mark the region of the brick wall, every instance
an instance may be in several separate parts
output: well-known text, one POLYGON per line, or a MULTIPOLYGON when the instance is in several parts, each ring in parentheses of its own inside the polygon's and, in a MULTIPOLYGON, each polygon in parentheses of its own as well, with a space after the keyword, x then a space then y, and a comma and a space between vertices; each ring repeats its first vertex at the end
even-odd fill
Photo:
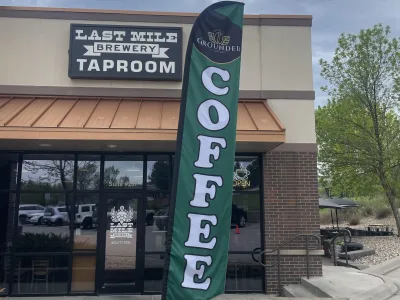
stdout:
MULTIPOLYGON (((317 153, 309 152, 269 152, 264 155, 263 165, 264 181, 265 249, 272 249, 289 240, 299 234, 315 234, 319 236, 320 230, 318 199, 317 164, 317 153)), ((281 277, 283 285, 299 283, 301 277, 306 276, 306 255, 292 255, 290 256, 281 256, 281 277)), ((266 275, 267 293, 278 293, 277 267, 266 268, 266 275)), ((310 256, 310 273, 313 277, 322 275, 321 257, 315 256, 310 256)), ((302 238, 286 245, 283 249, 304 250, 306 241, 302 238)), ((266 256, 266 262, 276 261, 276 256, 266 256)), ((317 241, 309 242, 310 246, 318 247, 317 241)))

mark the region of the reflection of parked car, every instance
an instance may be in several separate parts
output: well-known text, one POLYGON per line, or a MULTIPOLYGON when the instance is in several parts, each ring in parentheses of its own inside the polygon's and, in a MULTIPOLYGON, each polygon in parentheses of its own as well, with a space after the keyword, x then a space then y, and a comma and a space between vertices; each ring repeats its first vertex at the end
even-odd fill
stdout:
POLYGON ((240 207, 235 204, 232 204, 232 209, 231 224, 233 225, 237 225, 241 228, 245 227, 247 222, 247 213, 244 209, 240 207))
POLYGON ((42 213, 36 213, 29 216, 27 222, 34 225, 42 225, 44 224, 43 220, 44 212, 40 212, 42 213))
POLYGON ((26 224, 29 217, 34 214, 38 213, 42 213, 45 211, 45 207, 41 206, 42 205, 30 204, 24 204, 19 206, 19 220, 21 223, 22 224, 26 224))
POLYGON ((146 210, 146 226, 152 226, 154 223, 154 219, 155 211, 153 210, 146 210))
POLYGON ((68 223, 69 219, 66 207, 64 206, 58 206, 56 207, 50 207, 46 208, 45 213, 44 211, 43 221, 46 225, 50 226, 54 225, 57 226, 61 226, 68 223))
POLYGON ((76 211, 75 218, 75 227, 81 227, 81 225, 84 229, 91 228, 93 225, 93 214, 95 210, 96 206, 95 204, 84 204, 80 205, 77 205, 76 208, 75 213, 76 211))
MULTIPOLYGON (((247 222, 247 213, 244 209, 240 207, 235 204, 232 204, 231 224, 235 226, 239 226, 241 228, 245 227, 247 222)), ((157 212, 154 217, 156 225, 157 226, 159 230, 167 230, 168 224, 168 219, 169 207, 165 207, 157 212)))

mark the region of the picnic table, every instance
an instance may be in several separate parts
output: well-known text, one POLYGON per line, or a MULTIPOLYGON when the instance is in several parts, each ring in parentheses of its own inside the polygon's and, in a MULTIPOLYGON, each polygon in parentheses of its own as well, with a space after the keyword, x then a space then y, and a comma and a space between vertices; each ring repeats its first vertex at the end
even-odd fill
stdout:
POLYGON ((378 232, 382 234, 383 232, 388 233, 390 232, 389 226, 384 224, 369 224, 367 229, 369 230, 367 231, 373 231, 378 232))

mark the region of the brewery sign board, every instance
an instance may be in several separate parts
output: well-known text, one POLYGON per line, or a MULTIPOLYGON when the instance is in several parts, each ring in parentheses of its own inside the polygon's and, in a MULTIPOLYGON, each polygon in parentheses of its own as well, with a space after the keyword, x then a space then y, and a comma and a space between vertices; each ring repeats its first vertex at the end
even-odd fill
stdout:
POLYGON ((71 24, 70 31, 69 66, 68 76, 73 79, 106 79, 139 80, 181 81, 182 77, 182 27, 154 27, 103 25, 87 24, 71 24))

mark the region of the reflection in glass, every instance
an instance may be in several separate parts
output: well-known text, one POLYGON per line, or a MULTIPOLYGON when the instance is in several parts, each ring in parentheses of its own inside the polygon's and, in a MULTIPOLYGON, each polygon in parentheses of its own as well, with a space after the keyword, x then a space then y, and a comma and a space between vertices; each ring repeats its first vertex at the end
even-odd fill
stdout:
POLYGON ((60 252, 69 251, 69 228, 71 196, 70 194, 50 193, 21 193, 19 211, 19 219, 22 226, 21 232, 17 238, 16 250, 18 253, 37 252, 60 252))
POLYGON ((100 157, 94 155, 92 156, 87 155, 83 156, 78 156, 77 180, 77 189, 82 190, 98 190, 100 187, 100 157))
POLYGON ((16 190, 17 179, 18 167, 18 155, 8 154, 0 154, 0 190, 16 190))
POLYGON ((67 289, 68 275, 68 255, 52 255, 46 256, 36 255, 44 252, 61 253, 70 251, 69 223, 71 208, 71 195, 67 193, 51 193, 42 192, 38 193, 21 193, 19 211, 18 211, 21 230, 17 236, 15 248, 16 253, 32 253, 32 255, 16 257, 15 273, 13 274, 14 284, 17 288, 13 289, 13 293, 66 293, 67 289))
POLYGON ((97 216, 97 212, 99 200, 99 194, 76 194, 75 216, 74 245, 74 250, 95 250, 97 241, 97 228, 98 218, 96 218, 96 224, 93 220, 93 215, 97 216))
POLYGON ((7 295, 7 294, 9 290, 8 278, 10 277, 11 261, 11 256, 5 255, 4 256, 0 256, 0 295, 7 295))
POLYGON ((148 156, 147 167, 147 190, 165 190, 165 191, 169 190, 170 180, 170 164, 168 156, 148 156))
POLYGON ((145 244, 145 252, 161 251, 165 251, 165 247, 166 233, 168 217, 169 193, 157 192, 149 193, 146 199, 146 220, 149 219, 146 223, 145 244), (150 216, 153 216, 153 220, 150 221, 150 216))
MULTIPOLYGON (((15 209, 16 203, 16 195, 12 193, 5 192, 0 194, 0 253, 8 253, 11 251, 14 223, 14 214, 12 213, 15 209)), ((22 226, 19 224, 16 230, 22 230, 22 226)))
POLYGON ((229 251, 252 251, 256 248, 261 247, 261 236, 260 213, 260 197, 258 193, 254 194, 254 193, 247 194, 241 193, 233 193, 233 197, 231 221, 232 226, 231 227, 230 242, 229 251))
POLYGON ((16 256, 15 261, 15 267, 13 277, 13 290, 12 294, 59 294, 63 294, 67 292, 68 280, 68 263, 69 259, 68 255, 61 255, 39 256, 31 255, 33 256, 16 256))
POLYGON ((228 262, 226 278, 226 291, 230 292, 233 291, 263 291, 262 285, 263 267, 255 261, 252 258, 251 254, 228 254, 228 262))
POLYGON ((142 188, 143 184, 143 158, 140 156, 110 156, 106 157, 104 173, 104 188, 142 188))
POLYGON ((108 286, 117 284, 119 285, 123 284, 129 286, 134 286, 136 278, 136 246, 137 236, 136 231, 138 198, 134 198, 130 197, 125 194, 111 194, 107 196, 107 221, 106 238, 105 261, 104 286, 108 286))
POLYGON ((47 156, 43 155, 25 155, 22 168, 21 185, 22 189, 36 191, 44 190, 48 191, 63 190, 68 190, 72 189, 73 185, 74 159, 73 154, 72 156, 62 155, 51 155, 47 156), (44 157, 47 160, 43 160, 44 157))
POLYGON ((162 288, 162 283, 164 267, 164 254, 145 254, 144 275, 144 292, 152 292, 157 293, 161 292, 162 288))
POLYGON ((74 256, 72 266, 72 275, 71 292, 93 292, 95 289, 95 282, 96 260, 96 256, 94 255, 92 256, 74 256))
POLYGON ((234 165, 234 174, 233 187, 235 191, 245 190, 248 191, 259 191, 260 181, 261 180, 260 175, 260 165, 258 157, 236 157, 234 165))

